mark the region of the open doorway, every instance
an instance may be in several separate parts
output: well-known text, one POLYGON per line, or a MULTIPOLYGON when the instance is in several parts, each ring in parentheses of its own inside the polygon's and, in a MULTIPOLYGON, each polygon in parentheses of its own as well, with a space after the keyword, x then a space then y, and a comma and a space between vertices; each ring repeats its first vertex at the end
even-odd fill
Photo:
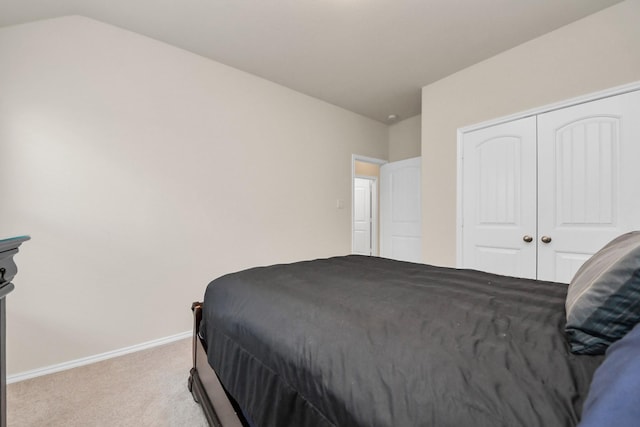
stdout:
POLYGON ((380 166, 387 161, 378 159, 362 156, 352 155, 352 254, 377 256, 379 252, 379 234, 380 230, 379 219, 379 188, 380 166))

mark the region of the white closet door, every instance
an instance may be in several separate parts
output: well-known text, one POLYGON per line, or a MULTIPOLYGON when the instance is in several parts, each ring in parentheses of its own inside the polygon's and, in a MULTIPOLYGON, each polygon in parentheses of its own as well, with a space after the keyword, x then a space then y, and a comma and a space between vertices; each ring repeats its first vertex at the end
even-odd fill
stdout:
POLYGON ((380 169, 380 198, 381 256, 394 259, 413 262, 422 262, 421 217, 421 157, 389 163, 382 165, 380 169))
POLYGON ((463 239, 462 267, 519 277, 536 278, 536 117, 529 117, 465 134, 463 142, 463 181, 462 185, 463 239))
POLYGON ((640 92, 633 92, 538 115, 538 149, 539 153, 538 176, 539 199, 538 203, 539 239, 550 238, 548 244, 538 239, 538 279, 562 282, 569 282, 583 262, 610 240, 623 233, 640 227, 640 92))

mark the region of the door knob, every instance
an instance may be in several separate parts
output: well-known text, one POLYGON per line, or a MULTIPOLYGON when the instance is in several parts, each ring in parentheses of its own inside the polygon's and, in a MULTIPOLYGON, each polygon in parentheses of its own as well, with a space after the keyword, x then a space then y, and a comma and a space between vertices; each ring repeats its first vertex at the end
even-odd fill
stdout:
POLYGON ((546 244, 550 243, 552 240, 552 238, 548 236, 542 236, 541 241, 546 244))
POLYGON ((525 235, 524 237, 523 235, 523 241, 527 242, 528 243, 532 242, 533 241, 533 237, 529 235, 525 235))

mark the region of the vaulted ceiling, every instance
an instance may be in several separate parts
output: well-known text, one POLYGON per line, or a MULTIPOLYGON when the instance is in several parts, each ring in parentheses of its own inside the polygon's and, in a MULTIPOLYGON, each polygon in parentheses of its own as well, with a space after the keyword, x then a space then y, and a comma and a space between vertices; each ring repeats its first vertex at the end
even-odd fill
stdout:
POLYGON ((67 15, 82 15, 166 42, 382 122, 391 114, 406 118, 420 113, 420 88, 473 64, 619 2, 618 0, 143 0, 1 0, 0 5, 0 27, 67 15))

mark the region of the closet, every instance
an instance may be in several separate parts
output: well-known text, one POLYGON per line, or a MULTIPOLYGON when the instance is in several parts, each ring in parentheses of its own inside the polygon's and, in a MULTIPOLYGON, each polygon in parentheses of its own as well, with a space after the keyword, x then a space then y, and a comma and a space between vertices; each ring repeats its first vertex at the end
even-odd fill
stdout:
POLYGON ((636 90, 559 108, 552 108, 484 127, 480 126, 460 131, 459 148, 458 266, 507 275, 568 283, 583 262, 610 240, 625 232, 640 228, 640 91, 636 90))

